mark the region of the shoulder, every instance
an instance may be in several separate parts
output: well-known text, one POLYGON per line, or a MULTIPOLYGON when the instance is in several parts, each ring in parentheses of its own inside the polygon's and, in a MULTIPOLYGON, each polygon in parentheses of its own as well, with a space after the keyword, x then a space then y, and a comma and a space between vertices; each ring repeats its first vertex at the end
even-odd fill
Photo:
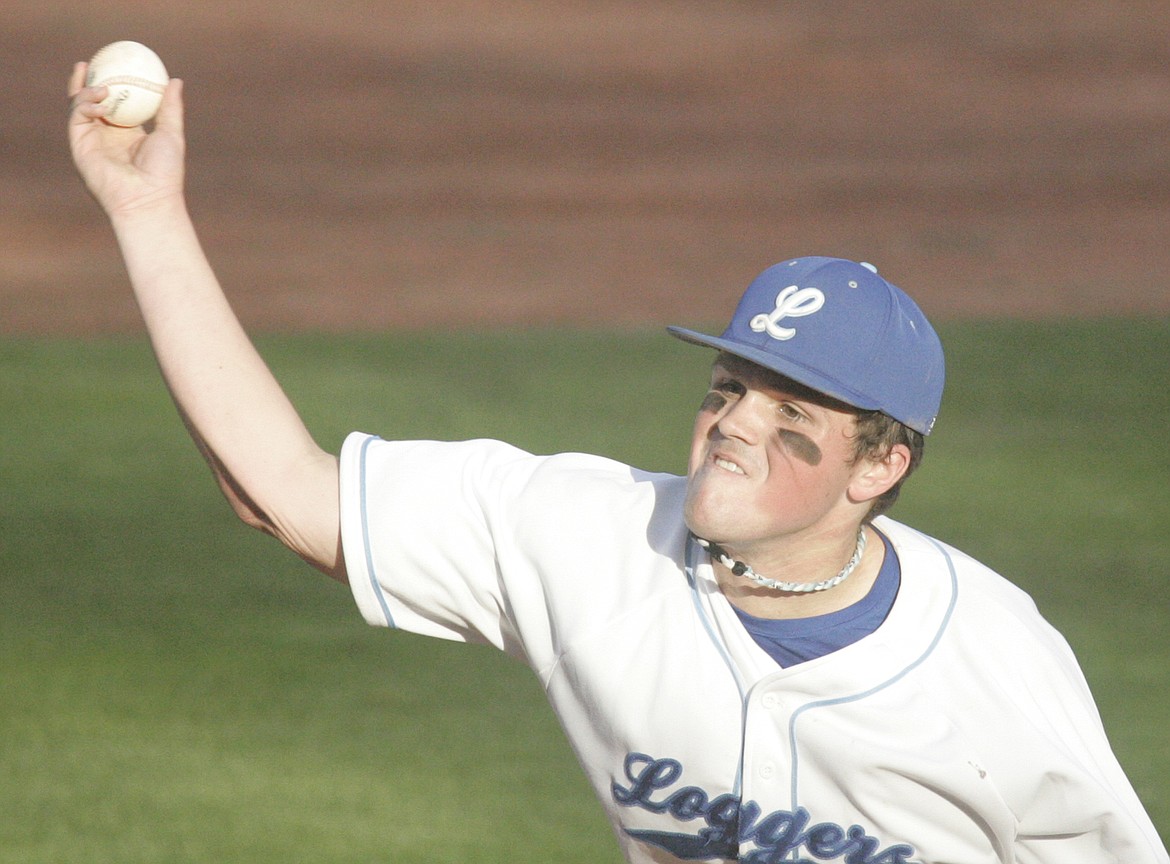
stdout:
POLYGON ((1042 615, 1032 595, 965 552, 934 538, 886 518, 874 525, 891 537, 902 567, 904 593, 932 596, 930 607, 939 612, 938 644, 940 653, 962 661, 970 669, 997 670, 1000 686, 1016 685, 1027 690, 1042 685, 1050 689, 1059 681, 1084 696, 1085 684, 1077 661, 1065 637, 1042 615))
POLYGON ((922 580, 950 584, 955 602, 965 609, 977 608, 987 614, 994 614, 997 608, 1007 614, 1029 618, 1040 617, 1034 600, 1026 591, 975 558, 943 541, 885 517, 879 517, 874 525, 892 541, 904 575, 912 585, 922 580))
POLYGON ((677 516, 685 490, 685 478, 672 474, 642 470, 605 456, 571 452, 540 456, 503 441, 484 439, 460 441, 409 440, 390 441, 362 433, 353 433, 345 440, 341 456, 342 490, 391 498, 419 502, 432 498, 477 508, 537 524, 559 524, 567 529, 566 519, 611 521, 635 518, 640 515, 653 519, 672 512, 677 516))
POLYGON ((642 470, 605 457, 578 453, 563 453, 540 458, 534 470, 527 476, 523 493, 516 501, 515 519, 534 534, 555 543, 579 543, 588 548, 597 566, 625 570, 624 559, 640 560, 643 554, 669 549, 671 559, 681 553, 681 538, 686 534, 681 512, 685 495, 685 478, 672 474, 642 470))
POLYGON ((504 441, 492 439, 474 439, 451 441, 421 439, 403 440, 390 440, 366 433, 353 432, 344 440, 341 459, 352 464, 361 463, 367 465, 396 463, 396 467, 407 467, 397 463, 433 462, 438 467, 453 465, 463 470, 484 470, 507 471, 552 477, 570 472, 585 480, 591 478, 607 482, 629 483, 681 479, 669 474, 643 471, 611 458, 587 453, 569 452, 546 455, 536 454, 504 441))
POLYGON ((968 554, 942 541, 882 516, 874 525, 889 537, 898 555, 902 571, 902 593, 908 605, 931 610, 939 624, 939 639, 989 663, 1001 662, 1021 674, 1028 667, 1049 673, 1054 663, 1079 680, 1079 669, 1066 640, 1041 613, 1033 597, 1019 586, 968 554))

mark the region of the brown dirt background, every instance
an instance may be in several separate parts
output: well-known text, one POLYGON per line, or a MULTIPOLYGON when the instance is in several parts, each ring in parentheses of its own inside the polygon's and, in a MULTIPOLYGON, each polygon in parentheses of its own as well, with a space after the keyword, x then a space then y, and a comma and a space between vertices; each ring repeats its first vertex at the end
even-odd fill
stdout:
POLYGON ((108 226, 71 171, 65 141, 65 81, 71 64, 116 38, 146 41, 188 85, 189 199, 207 249, 245 323, 254 328, 341 330, 463 325, 632 325, 723 320, 747 280, 773 261, 804 254, 832 254, 872 261, 936 317, 1170 314, 1170 12, 1164 0, 982 0, 954 2, 815 0, 469 0, 71 3, 5 0, 0 31, 0 71, 5 81, 0 131, 0 333, 131 333, 139 327, 108 226))

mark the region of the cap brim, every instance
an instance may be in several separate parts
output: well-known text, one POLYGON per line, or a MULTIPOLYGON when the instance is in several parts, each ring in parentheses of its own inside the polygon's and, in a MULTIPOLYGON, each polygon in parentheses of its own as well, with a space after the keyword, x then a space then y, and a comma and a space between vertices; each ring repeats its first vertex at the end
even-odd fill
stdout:
POLYGON ((784 357, 735 342, 677 326, 667 326, 667 331, 680 340, 693 344, 727 352, 785 376, 803 385, 861 410, 880 410, 879 405, 835 380, 784 357))

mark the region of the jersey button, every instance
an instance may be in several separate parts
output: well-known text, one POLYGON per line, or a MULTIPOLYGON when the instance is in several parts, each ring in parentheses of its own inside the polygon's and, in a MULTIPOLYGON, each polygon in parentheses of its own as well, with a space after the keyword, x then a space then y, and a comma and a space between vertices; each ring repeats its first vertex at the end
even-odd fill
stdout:
POLYGON ((758 773, 761 779, 770 780, 774 777, 776 772, 775 765, 770 762, 765 762, 760 765, 758 769, 758 773))
POLYGON ((780 707, 781 701, 776 693, 764 693, 761 699, 761 703, 762 707, 768 710, 774 710, 780 707))

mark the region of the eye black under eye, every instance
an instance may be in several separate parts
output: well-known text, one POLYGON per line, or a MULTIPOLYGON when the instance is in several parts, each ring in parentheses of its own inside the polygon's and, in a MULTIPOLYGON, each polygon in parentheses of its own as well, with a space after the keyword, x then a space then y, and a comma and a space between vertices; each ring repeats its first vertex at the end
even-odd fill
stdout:
POLYGON ((706 394, 700 407, 700 411, 718 412, 726 405, 727 401, 725 396, 713 389, 706 394))

